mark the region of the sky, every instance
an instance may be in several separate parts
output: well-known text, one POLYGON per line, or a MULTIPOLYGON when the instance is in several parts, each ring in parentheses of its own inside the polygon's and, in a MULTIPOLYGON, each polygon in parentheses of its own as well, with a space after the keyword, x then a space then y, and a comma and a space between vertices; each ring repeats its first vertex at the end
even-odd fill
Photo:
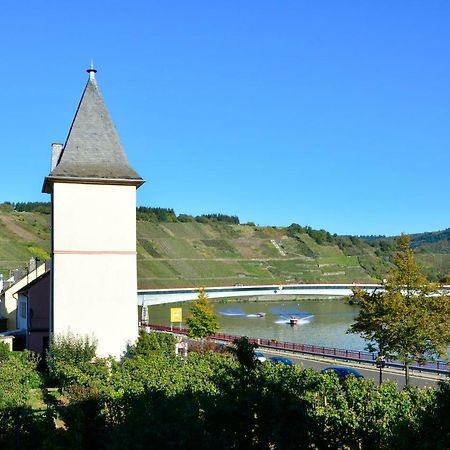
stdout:
POLYGON ((389 235, 438 230, 450 227, 450 4, 447 0, 362 2, 341 0, 151 1, 27 1, 3 2, 0 18, 1 57, 0 88, 0 201, 51 201, 48 195, 41 193, 43 179, 50 171, 51 142, 64 142, 88 77, 86 72, 92 57, 98 72, 96 78, 129 159, 146 182, 138 191, 138 205, 168 207, 185 214, 221 213, 239 216, 242 223, 283 226, 295 223, 340 234, 389 235))

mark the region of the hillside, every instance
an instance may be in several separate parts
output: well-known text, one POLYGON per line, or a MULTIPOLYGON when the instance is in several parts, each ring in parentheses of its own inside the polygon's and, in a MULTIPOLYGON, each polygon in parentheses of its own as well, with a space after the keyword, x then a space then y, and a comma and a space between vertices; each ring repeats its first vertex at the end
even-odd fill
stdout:
MULTIPOLYGON (((138 213, 137 230, 138 276, 139 288, 174 287, 216 285, 304 282, 338 282, 371 281, 382 278, 387 271, 394 246, 386 240, 365 241, 356 237, 338 236, 294 224, 289 227, 258 227, 252 224, 243 225, 218 221, 216 216, 199 221, 188 218, 186 222, 174 221, 174 217, 167 218, 168 222, 159 222, 142 212, 138 213)), ((4 203, 0 208, 0 272, 7 276, 10 270, 26 264, 30 257, 49 258, 49 210, 19 211, 4 203)), ((417 246, 417 255, 429 275, 435 279, 450 272, 450 253, 437 253, 435 239, 434 243, 425 242, 417 246)))
MULTIPOLYGON (((433 281, 437 281, 447 277, 447 282, 450 282, 450 228, 440 231, 411 234, 411 246, 415 249, 417 259, 426 275, 433 281)), ((375 236, 371 237, 362 237, 361 239, 380 249, 381 251, 394 249, 395 243, 395 237, 375 236)))

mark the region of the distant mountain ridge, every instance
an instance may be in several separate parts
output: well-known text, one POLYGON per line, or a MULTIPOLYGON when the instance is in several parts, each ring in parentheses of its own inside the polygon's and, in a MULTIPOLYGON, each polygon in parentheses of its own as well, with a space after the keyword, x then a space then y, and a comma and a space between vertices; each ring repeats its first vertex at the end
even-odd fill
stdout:
MULTIPOLYGON (((450 242, 450 228, 438 231, 410 234, 412 248, 416 248, 428 244, 433 244, 438 243, 443 244, 443 248, 446 249, 447 245, 446 243, 450 242)), ((397 236, 391 236, 377 235, 375 236, 359 236, 359 238, 365 241, 369 242, 390 241, 395 240, 397 236)))
MULTIPOLYGON (((221 214, 207 214, 195 217, 187 214, 177 214, 170 208, 137 207, 137 238, 138 282, 140 288, 200 286, 244 284, 268 284, 302 282, 337 282, 376 281, 382 279, 391 265, 391 259, 395 249, 395 238, 376 236, 370 237, 342 236, 296 224, 285 227, 260 227, 252 223, 240 224, 238 217, 221 214)), ((11 204, 6 202, 0 205, 0 271, 7 277, 10 270, 25 265, 32 256, 42 260, 49 257, 50 241, 50 203, 36 202, 11 204)), ((418 259, 428 277, 436 282, 450 273, 450 229, 441 231, 416 234, 411 237, 418 259)))

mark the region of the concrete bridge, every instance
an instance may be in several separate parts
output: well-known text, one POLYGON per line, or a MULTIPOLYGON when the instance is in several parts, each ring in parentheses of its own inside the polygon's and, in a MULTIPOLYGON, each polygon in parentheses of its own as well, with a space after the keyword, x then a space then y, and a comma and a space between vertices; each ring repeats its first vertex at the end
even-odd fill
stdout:
MULTIPOLYGON (((353 283, 351 284, 312 284, 266 285, 246 286, 240 285, 220 287, 206 287, 205 291, 209 298, 213 299, 218 298, 240 297, 290 295, 338 297, 348 296, 352 294, 352 289, 358 287, 368 291, 372 291, 382 287, 378 284, 367 284, 353 283)), ((154 305, 195 300, 198 295, 198 288, 179 288, 177 289, 160 289, 138 290, 137 300, 139 305, 154 305)))
MULTIPOLYGON (((245 286, 241 285, 218 287, 205 287, 205 291, 209 298, 213 299, 218 298, 241 297, 294 295, 336 297, 343 297, 351 295, 354 288, 360 288, 370 292, 383 287, 379 284, 362 283, 342 284, 338 283, 334 284, 308 284, 304 284, 272 285, 267 285, 245 286)), ((178 302, 188 301, 196 299, 198 295, 198 288, 178 288, 176 289, 158 289, 138 290, 137 299, 138 305, 146 305, 146 306, 178 302)), ((442 286, 443 292, 450 293, 450 286, 442 286)))

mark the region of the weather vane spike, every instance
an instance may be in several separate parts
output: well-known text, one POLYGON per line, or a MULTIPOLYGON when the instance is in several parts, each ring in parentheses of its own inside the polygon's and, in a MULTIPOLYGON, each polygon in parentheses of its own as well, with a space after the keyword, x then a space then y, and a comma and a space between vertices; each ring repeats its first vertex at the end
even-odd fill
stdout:
POLYGON ((95 79, 95 74, 97 71, 94 67, 93 59, 91 57, 91 61, 90 68, 86 70, 89 74, 90 79, 93 80, 95 79))

